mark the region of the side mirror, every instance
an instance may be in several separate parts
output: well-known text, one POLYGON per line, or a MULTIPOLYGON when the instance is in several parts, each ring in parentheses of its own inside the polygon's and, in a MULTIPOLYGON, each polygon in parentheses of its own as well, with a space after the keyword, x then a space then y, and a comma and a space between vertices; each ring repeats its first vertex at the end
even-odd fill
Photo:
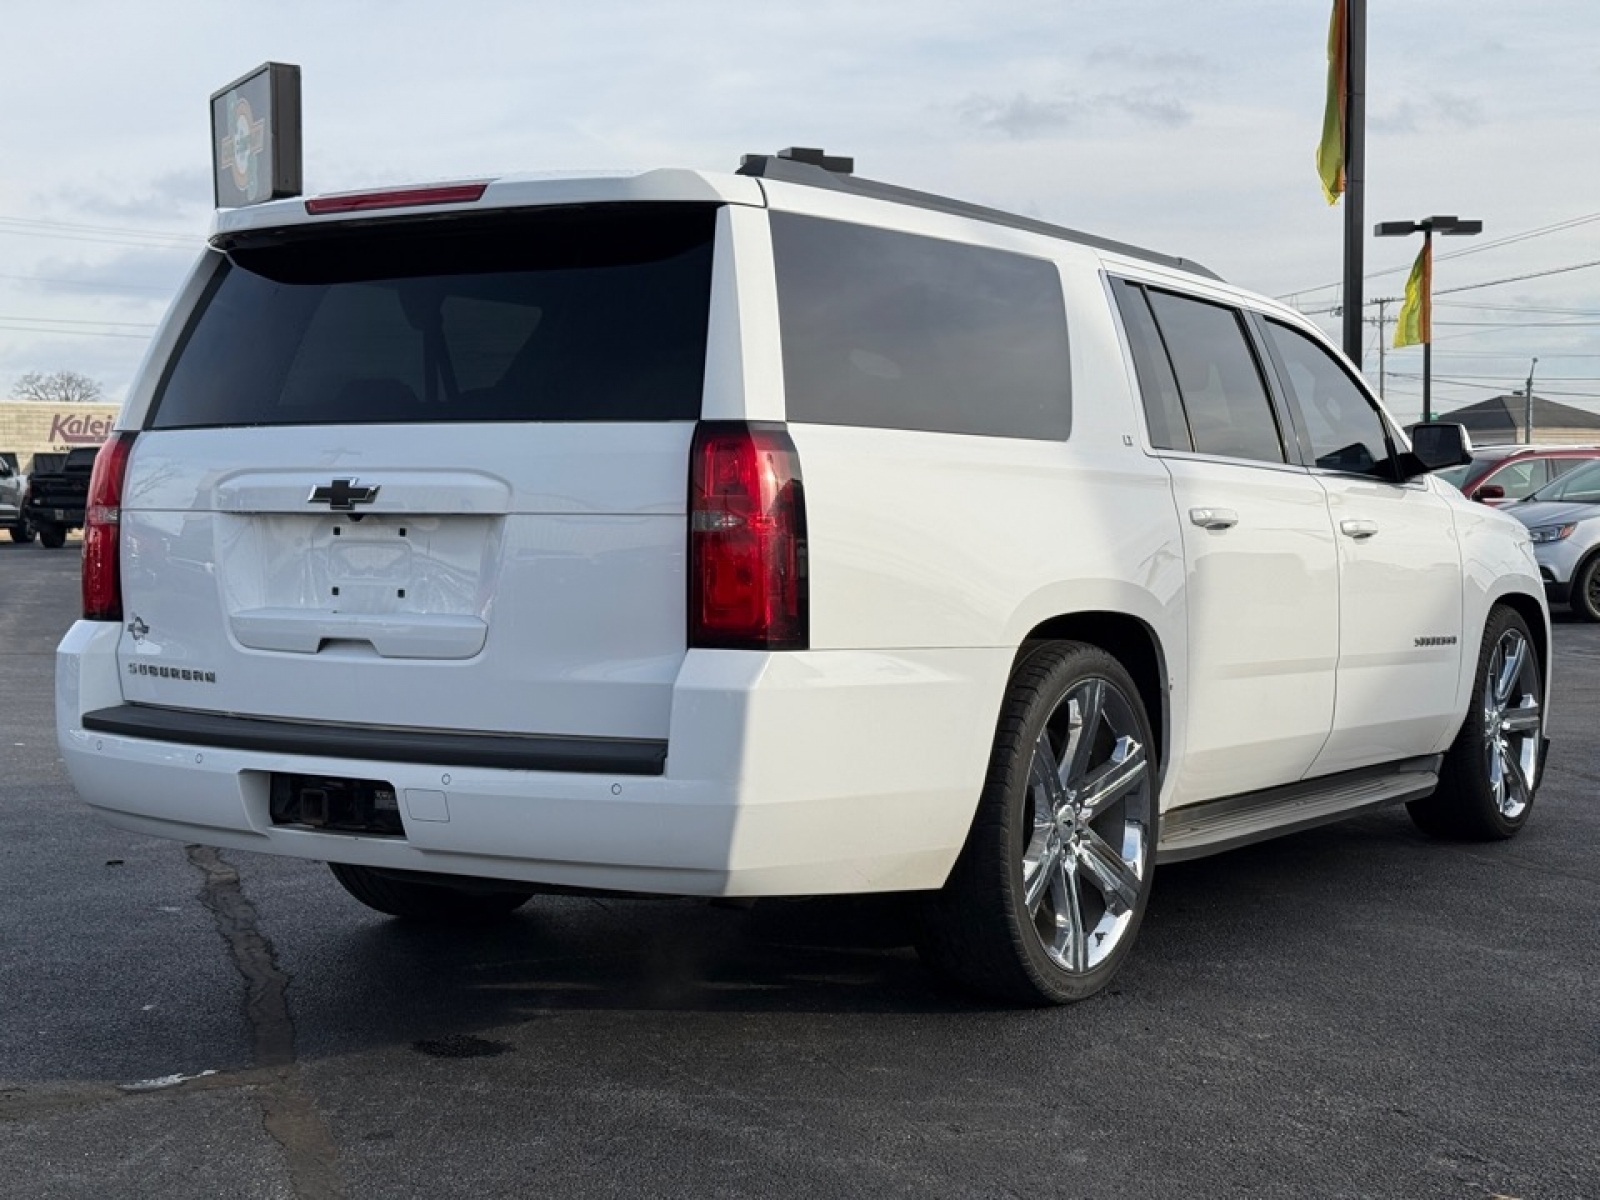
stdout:
POLYGON ((1493 484, 1485 484, 1474 491, 1471 498, 1476 501, 1483 502, 1494 500, 1503 500, 1505 496, 1504 486, 1493 484))
POLYGON ((1429 422, 1411 426, 1408 431, 1412 444, 1411 455, 1425 472, 1472 463, 1471 443, 1464 426, 1455 423, 1429 422))

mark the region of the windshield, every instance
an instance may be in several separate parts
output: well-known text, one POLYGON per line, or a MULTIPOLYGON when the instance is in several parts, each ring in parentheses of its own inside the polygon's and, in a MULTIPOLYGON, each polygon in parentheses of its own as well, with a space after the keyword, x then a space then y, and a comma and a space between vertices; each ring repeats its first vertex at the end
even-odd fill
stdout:
POLYGON ((1562 501, 1576 503, 1600 503, 1600 459, 1574 470, 1555 480, 1527 497, 1526 501, 1562 501))
POLYGON ((1459 489, 1462 487, 1473 468, 1475 463, 1469 463, 1434 472, 1437 477, 1459 489))

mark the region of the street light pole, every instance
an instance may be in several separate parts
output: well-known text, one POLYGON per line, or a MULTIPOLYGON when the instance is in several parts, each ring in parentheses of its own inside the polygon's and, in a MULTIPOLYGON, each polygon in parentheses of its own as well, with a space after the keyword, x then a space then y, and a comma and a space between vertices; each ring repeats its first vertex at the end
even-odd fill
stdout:
POLYGON ((1424 251, 1427 255, 1428 273, 1427 283, 1429 294, 1424 300, 1429 316, 1429 326, 1428 335, 1423 344, 1423 393, 1422 398, 1423 422, 1432 421, 1431 391, 1431 270, 1432 266, 1431 245, 1433 229, 1431 224, 1424 224, 1424 251))
POLYGON ((1417 221, 1382 222, 1373 227, 1376 237, 1408 236, 1416 231, 1424 234, 1424 260, 1428 265, 1427 293, 1421 300, 1430 316, 1428 335, 1423 338, 1423 422, 1432 421, 1431 390, 1431 240, 1434 233, 1449 236, 1466 236, 1481 233, 1483 226, 1482 220, 1465 220, 1453 215, 1436 215, 1417 221))
POLYGON ((1343 347, 1346 355, 1359 370, 1363 367, 1362 327, 1364 252, 1365 99, 1367 0, 1348 0, 1346 11, 1346 94, 1344 164, 1344 212, 1343 347))

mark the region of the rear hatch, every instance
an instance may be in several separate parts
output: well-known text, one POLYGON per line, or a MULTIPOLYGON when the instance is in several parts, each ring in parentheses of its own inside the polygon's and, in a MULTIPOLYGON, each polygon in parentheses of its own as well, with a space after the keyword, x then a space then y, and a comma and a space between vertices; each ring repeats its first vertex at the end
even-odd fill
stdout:
POLYGON ((685 651, 685 518, 689 448, 701 404, 716 211, 712 204, 616 205, 292 228, 250 235, 229 246, 163 378, 133 451, 123 495, 124 697, 134 703, 337 725, 665 739, 673 681, 685 651))

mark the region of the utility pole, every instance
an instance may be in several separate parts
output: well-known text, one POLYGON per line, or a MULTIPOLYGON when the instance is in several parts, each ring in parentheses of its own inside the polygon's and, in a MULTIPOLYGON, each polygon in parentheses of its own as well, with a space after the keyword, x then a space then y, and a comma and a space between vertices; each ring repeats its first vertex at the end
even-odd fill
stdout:
POLYGON ((1531 362, 1529 374, 1526 381, 1525 404, 1525 444, 1531 445, 1533 440, 1533 389, 1534 373, 1538 360, 1535 356, 1531 362))
POLYGON ((1387 319, 1386 312, 1388 304, 1399 303, 1399 298, 1389 297, 1368 301, 1367 304, 1375 304, 1378 308, 1378 315, 1377 319, 1367 318, 1368 322, 1376 325, 1379 332, 1378 346, 1379 362, 1379 383, 1378 390, 1380 400, 1385 400, 1385 363, 1387 339, 1386 332, 1387 319))

